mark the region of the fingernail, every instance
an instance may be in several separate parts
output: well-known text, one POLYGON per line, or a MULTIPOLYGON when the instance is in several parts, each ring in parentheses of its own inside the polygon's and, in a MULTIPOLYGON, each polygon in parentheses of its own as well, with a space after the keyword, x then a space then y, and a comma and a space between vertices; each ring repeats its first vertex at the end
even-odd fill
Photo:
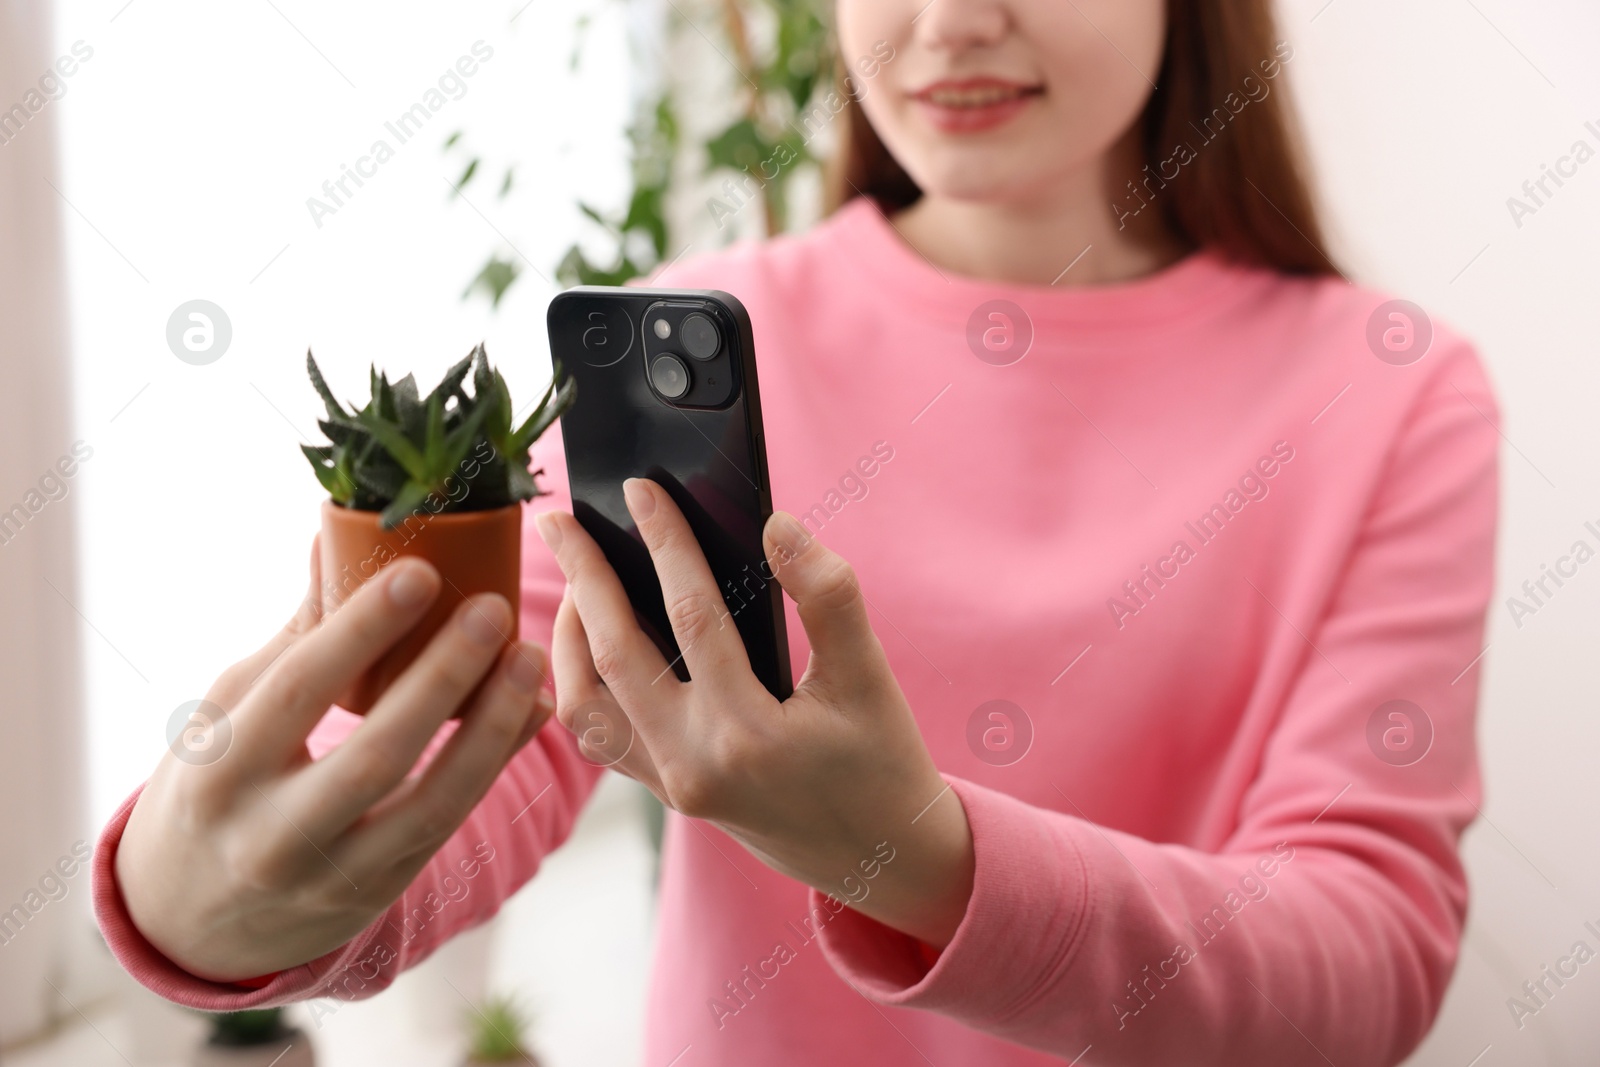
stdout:
POLYGON ((644 484, 643 479, 631 478, 623 481, 623 489, 626 502, 630 512, 636 520, 641 521, 648 518, 654 511, 656 506, 654 495, 644 484))
POLYGON ((533 692, 543 683, 546 660, 543 649, 535 644, 525 642, 519 644, 513 653, 507 674, 509 680, 514 687, 523 692, 533 692))
POLYGON ((535 515, 535 523, 537 531, 546 544, 553 552, 557 550, 562 540, 562 534, 558 523, 554 516, 548 512, 535 515))
POLYGON ((431 600, 436 593, 437 585, 431 567, 418 561, 407 560, 400 562, 388 585, 387 591, 392 602, 400 608, 415 608, 431 600))
POLYGON ((505 640, 506 617, 509 610, 504 599, 496 593, 469 599, 462 608, 461 625, 468 638, 481 645, 492 646, 505 640))
POLYGON ((778 511, 773 514, 771 522, 774 540, 792 557, 800 554, 808 547, 811 541, 809 533, 795 517, 786 512, 778 511))

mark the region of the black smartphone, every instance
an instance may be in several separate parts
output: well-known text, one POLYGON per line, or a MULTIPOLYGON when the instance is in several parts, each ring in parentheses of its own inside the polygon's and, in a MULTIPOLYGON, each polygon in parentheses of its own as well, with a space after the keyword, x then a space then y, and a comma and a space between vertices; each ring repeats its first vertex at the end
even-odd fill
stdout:
POLYGON ((792 687, 782 594, 766 560, 761 537, 771 506, 752 330, 748 314, 736 298, 722 291, 580 286, 557 295, 549 307, 547 323, 552 356, 577 379, 576 403, 560 418, 575 516, 596 541, 622 581, 641 625, 682 680, 690 678, 673 633, 653 563, 625 505, 621 484, 628 477, 651 478, 673 498, 700 544, 747 651, 753 672, 777 699, 787 699, 792 687))

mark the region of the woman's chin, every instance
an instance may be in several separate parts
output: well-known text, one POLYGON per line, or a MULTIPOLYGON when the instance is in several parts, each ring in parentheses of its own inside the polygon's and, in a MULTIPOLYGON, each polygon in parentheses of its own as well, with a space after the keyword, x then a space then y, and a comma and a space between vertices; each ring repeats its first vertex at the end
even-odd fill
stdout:
POLYGON ((1035 202, 1057 183, 1050 181, 1047 175, 1035 173, 1019 168, 1006 172, 990 163, 974 161, 972 165, 938 168, 925 180, 918 178, 918 184, 926 197, 974 206, 1022 205, 1035 202))

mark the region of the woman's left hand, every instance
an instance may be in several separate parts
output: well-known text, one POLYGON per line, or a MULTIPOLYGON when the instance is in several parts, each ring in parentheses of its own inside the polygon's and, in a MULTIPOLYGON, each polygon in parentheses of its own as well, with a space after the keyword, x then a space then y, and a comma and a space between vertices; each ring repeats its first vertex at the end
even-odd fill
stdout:
POLYGON ((545 512, 535 520, 570 584, 555 621, 552 651, 559 721, 577 735, 584 757, 636 778, 675 811, 719 825, 768 866, 839 899, 879 921, 938 948, 947 945, 965 913, 973 878, 973 845, 963 806, 938 773, 872 627, 853 570, 786 513, 774 513, 763 534, 770 571, 794 601, 811 646, 811 658, 790 699, 779 703, 757 679, 706 560, 679 508, 655 482, 633 478, 623 485, 628 506, 651 553, 676 638, 693 681, 681 682, 638 624, 622 584, 594 541, 569 513, 545 512))

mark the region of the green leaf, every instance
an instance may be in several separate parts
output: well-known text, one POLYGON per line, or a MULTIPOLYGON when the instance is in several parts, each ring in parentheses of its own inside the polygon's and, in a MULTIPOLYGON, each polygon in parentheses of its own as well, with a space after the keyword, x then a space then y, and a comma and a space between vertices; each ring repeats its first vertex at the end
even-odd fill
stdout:
POLYGON ((759 172, 760 165, 772 155, 773 147, 760 133, 751 119, 743 118, 733 123, 705 145, 711 169, 723 167, 741 171, 759 172))
POLYGON ((397 406, 401 404, 420 406, 421 401, 419 388, 413 375, 408 373, 404 377, 393 383, 392 388, 395 395, 397 406))
POLYGON ((379 523, 381 529, 388 530, 393 529, 419 508, 433 492, 425 483, 413 481, 406 483, 399 493, 381 512, 379 523))
POLYGON ((492 395, 497 415, 503 416, 496 428, 498 432, 497 438, 509 448, 512 435, 512 421, 514 417, 513 403, 507 384, 498 370, 493 374, 492 395))
POLYGON ((399 414, 393 388, 389 382, 386 373, 380 373, 378 377, 378 386, 373 398, 378 415, 392 423, 399 423, 399 414))
POLYGON ((444 431, 443 402, 436 394, 428 399, 425 418, 426 422, 423 451, 430 473, 437 476, 440 472, 440 457, 444 443, 444 431))
POLYGON ((352 470, 353 479, 358 487, 377 498, 387 501, 394 499, 400 492, 407 480, 407 475, 399 466, 391 463, 378 463, 368 462, 353 465, 352 470))
POLYGON ((644 270, 627 257, 623 255, 615 267, 605 268, 594 265, 586 258, 580 248, 575 245, 569 249, 557 268, 557 276, 563 285, 589 285, 620 286, 644 274, 644 270))
POLYGON ((508 289, 514 284, 521 272, 521 268, 515 260, 502 259, 494 255, 462 293, 463 300, 479 289, 491 298, 491 308, 496 308, 508 289))
POLYGON ((441 485, 451 474, 456 472, 482 434, 482 426, 488 411, 487 407, 479 404, 462 424, 450 433, 441 444, 439 451, 439 481, 441 485))
POLYGON ((591 21, 591 16, 586 13, 579 16, 574 25, 573 43, 569 58, 569 71, 575 72, 578 70, 591 21))
POLYGON ((311 349, 307 350, 307 371, 315 390, 323 400, 330 416, 342 416, 346 414, 342 406, 332 393, 323 376, 312 354, 311 349))
POLYGON ((618 228, 615 224, 609 221, 596 209, 580 201, 577 206, 580 212, 597 224, 609 231, 616 233, 618 228))
POLYGON ((318 420, 318 426, 329 440, 339 446, 349 446, 369 439, 370 435, 364 426, 347 415, 334 418, 318 420))
POLYGON ((363 410, 358 416, 363 426, 369 430, 377 443, 415 480, 425 483, 429 481, 429 468, 423 453, 413 444, 396 424, 369 410, 363 410))
POLYGON ((484 347, 481 343, 474 351, 473 375, 475 396, 480 406, 488 404, 491 408, 487 417, 486 430, 492 438, 500 424, 509 422, 509 415, 499 411, 498 398, 493 391, 495 376, 489 365, 484 347))
POLYGON ((498 455, 509 445, 512 413, 509 409, 510 398, 494 387, 496 383, 492 382, 489 391, 483 398, 480 406, 484 413, 484 420, 482 424, 482 436, 489 441, 498 455))
POLYGON ((449 369, 430 395, 437 395, 446 400, 453 396, 463 401, 468 399, 461 386, 472 367, 477 347, 464 358, 449 369))
POLYGON ((511 191, 513 186, 514 172, 514 168, 508 168, 505 172, 497 197, 504 199, 511 191))
POLYGON ((449 135, 443 143, 443 148, 448 149, 454 146, 461 138, 464 132, 460 130, 456 130, 449 135))
POLYGON ((573 405, 576 399, 577 381, 571 376, 562 379, 559 363, 555 365, 551 385, 535 411, 514 436, 514 447, 518 455, 526 452, 551 424, 573 405), (554 403, 550 404, 551 390, 555 391, 554 403))
POLYGON ((472 179, 476 173, 480 162, 479 158, 473 158, 467 165, 461 176, 454 184, 452 191, 452 196, 457 195, 472 179))
POLYGON ((512 500, 519 503, 542 495, 532 475, 525 464, 509 463, 507 473, 507 481, 512 500))
POLYGON ((475 476, 466 480, 470 496, 459 505, 464 510, 484 510, 507 506, 517 501, 510 493, 511 472, 504 461, 493 450, 489 450, 487 459, 483 458, 482 439, 473 443, 472 456, 478 464, 475 476))
POLYGON ((334 462, 335 447, 329 446, 316 447, 302 444, 301 450, 311 464, 319 482, 332 499, 341 504, 346 504, 352 495, 355 487, 334 462))
POLYGON ((414 376, 408 374, 393 385, 392 391, 397 420, 402 430, 410 440, 416 441, 420 439, 424 429, 425 411, 414 376))

